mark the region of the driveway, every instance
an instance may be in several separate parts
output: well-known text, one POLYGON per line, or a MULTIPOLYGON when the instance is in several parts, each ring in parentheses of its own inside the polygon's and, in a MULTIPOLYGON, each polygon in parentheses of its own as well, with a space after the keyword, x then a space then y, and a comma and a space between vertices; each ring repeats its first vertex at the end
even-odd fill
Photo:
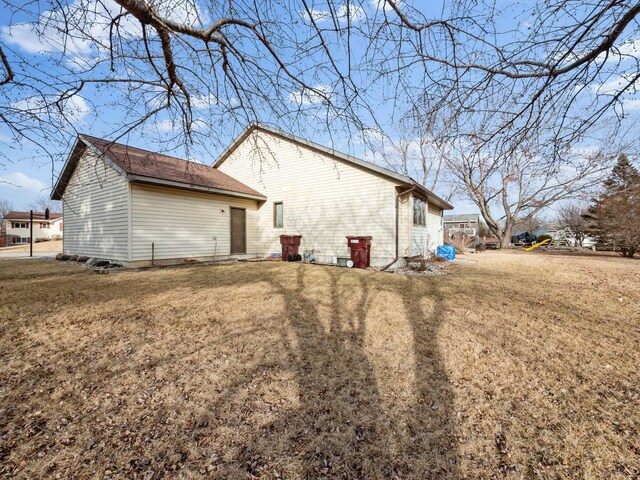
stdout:
POLYGON ((54 258, 60 252, 54 251, 43 252, 41 251, 37 252, 33 252, 33 257, 29 257, 29 252, 19 251, 0 251, 0 259, 19 259, 42 258, 54 258))

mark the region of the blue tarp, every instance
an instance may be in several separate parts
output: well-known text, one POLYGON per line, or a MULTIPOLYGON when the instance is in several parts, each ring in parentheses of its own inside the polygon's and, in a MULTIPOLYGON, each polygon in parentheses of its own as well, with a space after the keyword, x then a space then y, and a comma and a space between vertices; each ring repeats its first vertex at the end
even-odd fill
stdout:
POLYGON ((456 250, 454 246, 443 245, 438 247, 437 246, 436 256, 444 258, 450 261, 455 259, 456 250))

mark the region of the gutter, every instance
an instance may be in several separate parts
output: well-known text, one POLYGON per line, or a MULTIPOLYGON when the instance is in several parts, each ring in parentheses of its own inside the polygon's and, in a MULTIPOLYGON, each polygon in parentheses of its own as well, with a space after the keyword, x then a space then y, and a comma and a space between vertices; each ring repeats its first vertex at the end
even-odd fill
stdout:
POLYGON ((394 260, 387 265, 382 268, 382 271, 385 271, 399 260, 399 201, 400 197, 406 194, 410 193, 415 190, 417 186, 413 185, 412 187, 404 191, 396 193, 395 202, 395 221, 396 225, 395 232, 395 256, 394 260))

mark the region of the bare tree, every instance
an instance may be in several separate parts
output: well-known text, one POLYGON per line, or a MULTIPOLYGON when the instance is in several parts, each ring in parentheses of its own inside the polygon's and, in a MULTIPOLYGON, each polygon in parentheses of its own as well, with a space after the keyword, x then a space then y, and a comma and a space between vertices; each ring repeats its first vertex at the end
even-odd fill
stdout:
POLYGON ((392 170, 410 177, 427 188, 437 193, 447 201, 451 201, 456 195, 460 193, 458 185, 451 177, 444 159, 420 124, 419 119, 408 116, 401 120, 398 127, 385 132, 377 130, 363 132, 362 136, 366 144, 374 154, 372 160, 392 170))
POLYGON ((52 213, 60 213, 62 210, 62 206, 60 201, 56 201, 52 200, 47 196, 39 195, 37 199, 31 204, 31 210, 43 212, 47 209, 52 213))
MULTIPOLYGON (((441 138, 469 137, 480 145, 492 145, 493 154, 507 159, 533 136, 542 140, 538 146, 539 154, 552 158, 560 157, 571 147, 597 138, 608 142, 634 124, 633 114, 629 119, 629 111, 637 106, 636 93, 640 78, 639 29, 640 3, 568 0, 537 1, 524 8, 522 4, 498 5, 493 2, 469 0, 448 3, 440 15, 431 17, 396 0, 386 0, 399 19, 389 22, 397 25, 402 35, 397 34, 396 57, 402 59, 380 74, 399 81, 396 90, 407 92, 412 109, 421 113, 428 128, 441 138), (434 126, 430 124, 439 118, 445 120, 434 126)), ((380 41, 389 42, 389 36, 380 41)))
MULTIPOLYGON (((104 133, 115 140, 135 132, 157 140, 165 150, 198 148, 202 158, 228 141, 229 132, 252 121, 273 122, 293 132, 313 127, 350 140, 352 132, 372 128, 385 132, 407 114, 419 119, 422 140, 461 153, 449 164, 481 211, 489 227, 503 239, 509 236, 513 217, 545 206, 576 191, 571 175, 581 184, 598 166, 574 165, 576 147, 622 138, 635 119, 629 113, 640 76, 640 61, 638 57, 640 3, 562 0, 505 6, 482 0, 447 1, 439 12, 398 0, 263 1, 163 0, 35 0, 31 2, 1 0, 11 22, 0 30, 0 124, 21 142, 30 141, 51 155, 67 151, 70 139, 84 118, 107 118, 114 130, 104 133), (559 183, 545 175, 546 170, 563 177, 559 183), (494 216, 496 201, 505 214, 494 216)), ((441 177, 437 162, 426 166, 421 143, 416 160, 427 183, 441 177)), ((399 169, 409 164, 410 141, 394 140, 400 155, 399 169)))
POLYGON ((10 201, 5 199, 1 199, 3 200, 0 200, 0 220, 4 219, 4 218, 9 212, 14 210, 15 209, 14 204, 10 201))
POLYGON ((514 233, 519 231, 528 232, 533 232, 536 228, 540 226, 544 223, 542 219, 536 214, 530 214, 517 219, 514 221, 513 228, 514 233))
POLYGON ((530 139, 532 143, 530 149, 523 146, 506 158, 493 152, 489 145, 470 144, 460 140, 453 140, 441 144, 441 153, 445 159, 452 173, 464 187, 468 196, 478 207, 489 229, 499 240, 501 248, 508 246, 516 224, 524 218, 535 218, 542 210, 559 201, 585 195, 599 183, 611 159, 601 152, 596 152, 588 155, 578 154, 565 154, 563 163, 538 155, 534 139, 530 139))
POLYGON ((633 137, 636 117, 631 110, 639 105, 633 95, 640 84, 640 37, 638 23, 640 4, 625 2, 593 2, 588 4, 574 0, 557 0, 533 4, 523 10, 521 3, 511 7, 483 1, 448 2, 439 16, 430 17, 395 0, 387 0, 397 18, 389 20, 401 34, 389 27, 381 43, 396 37, 394 64, 380 66, 380 76, 396 82, 393 92, 405 92, 410 115, 419 116, 426 136, 441 149, 451 171, 480 210, 490 229, 505 245, 511 236, 514 220, 532 215, 561 199, 574 197, 595 184, 611 159, 626 146, 628 136, 633 137), (593 153, 605 146, 607 152, 593 153))
POLYGON ((589 213, 586 207, 580 204, 574 203, 569 203, 561 206, 558 210, 556 217, 556 222, 563 228, 570 228, 576 240, 577 244, 581 247, 583 246, 583 242, 590 232, 592 227, 590 222, 586 216, 589 213))
POLYGON ((72 135, 85 118, 109 117, 114 130, 105 133, 115 140, 136 132, 159 142, 165 149, 198 147, 211 154, 229 140, 229 133, 254 121, 277 122, 280 127, 295 131, 312 124, 326 130, 358 128, 367 106, 352 75, 358 59, 352 55, 352 33, 358 23, 365 24, 373 9, 370 1, 329 2, 321 11, 311 2, 286 1, 278 4, 241 0, 225 2, 186 0, 78 0, 71 2, 56 0, 27 2, 3 0, 7 12, 15 19, 1 29, 0 122, 18 141, 29 141, 50 154, 67 150, 72 135))

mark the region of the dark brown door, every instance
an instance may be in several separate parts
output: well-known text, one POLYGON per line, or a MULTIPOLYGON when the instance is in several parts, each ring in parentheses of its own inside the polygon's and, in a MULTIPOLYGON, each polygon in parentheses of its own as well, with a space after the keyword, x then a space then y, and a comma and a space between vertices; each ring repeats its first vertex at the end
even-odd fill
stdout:
POLYGON ((246 254, 246 213, 245 209, 235 208, 230 208, 231 216, 231 254, 246 254))

